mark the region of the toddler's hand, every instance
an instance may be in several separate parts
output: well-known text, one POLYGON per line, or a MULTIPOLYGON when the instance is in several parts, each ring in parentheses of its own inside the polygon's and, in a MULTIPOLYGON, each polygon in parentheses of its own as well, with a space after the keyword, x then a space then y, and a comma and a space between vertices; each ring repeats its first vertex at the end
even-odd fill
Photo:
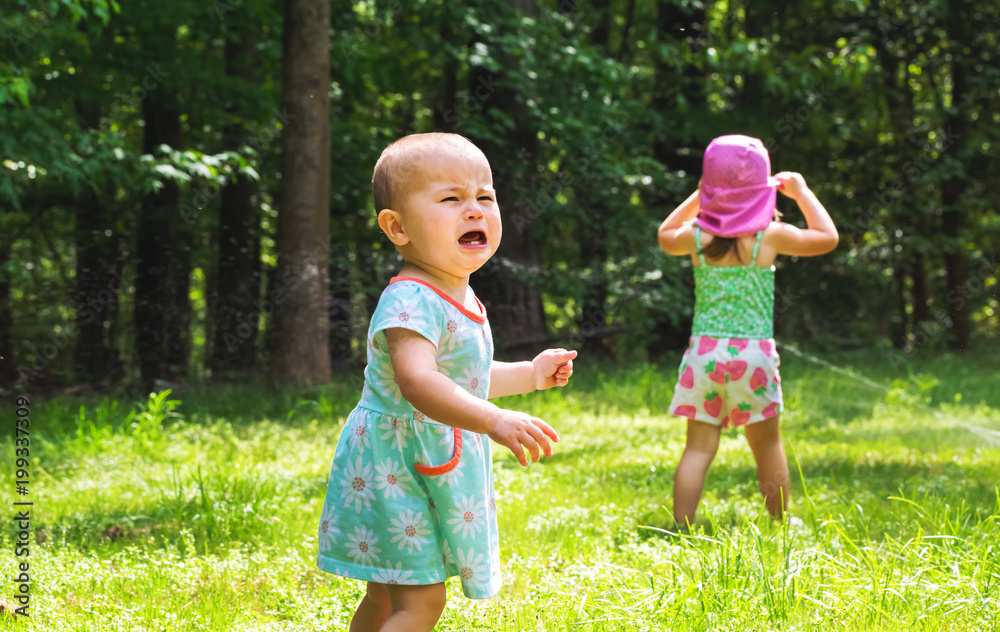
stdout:
POLYGON ((796 172, 779 172, 774 177, 781 182, 777 189, 781 193, 793 199, 797 200, 802 193, 808 190, 806 183, 802 175, 796 172))
POLYGON ((521 465, 526 467, 527 463, 523 448, 527 448, 533 461, 537 462, 540 457, 539 445, 546 456, 551 456, 552 452, 548 439, 555 441, 559 440, 557 433, 545 422, 524 413, 507 410, 501 410, 488 434, 492 440, 510 449, 521 465))
POLYGON ((573 372, 573 359, 578 355, 575 350, 568 351, 564 349, 549 349, 541 353, 532 360, 536 376, 536 390, 543 390, 557 386, 565 386, 573 372))

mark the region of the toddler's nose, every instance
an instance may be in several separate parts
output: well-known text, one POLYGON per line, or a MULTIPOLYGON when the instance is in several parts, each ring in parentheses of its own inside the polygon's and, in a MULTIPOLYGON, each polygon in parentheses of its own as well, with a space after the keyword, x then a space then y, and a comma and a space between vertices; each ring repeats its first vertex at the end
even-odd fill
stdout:
POLYGON ((466 219, 480 219, 484 217, 484 212, 478 200, 474 200, 468 204, 465 213, 466 219))

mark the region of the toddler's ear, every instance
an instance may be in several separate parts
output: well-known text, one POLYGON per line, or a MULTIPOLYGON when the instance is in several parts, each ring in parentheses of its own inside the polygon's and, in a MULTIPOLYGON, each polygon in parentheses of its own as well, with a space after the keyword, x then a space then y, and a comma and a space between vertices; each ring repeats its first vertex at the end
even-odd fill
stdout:
POLYGON ((399 213, 390 209, 382 209, 378 215, 378 223, 380 227, 394 245, 398 246, 402 246, 410 242, 403 227, 401 217, 399 213))

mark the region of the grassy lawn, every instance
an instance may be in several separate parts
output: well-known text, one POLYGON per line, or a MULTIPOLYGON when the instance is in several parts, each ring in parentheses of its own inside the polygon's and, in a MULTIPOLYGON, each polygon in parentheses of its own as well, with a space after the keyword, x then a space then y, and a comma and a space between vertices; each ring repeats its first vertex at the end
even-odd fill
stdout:
MULTIPOLYGON (((677 366, 593 367, 581 358, 573 384, 566 389, 511 398, 501 404, 531 412, 549 421, 563 436, 555 457, 522 470, 510 455, 495 450, 505 588, 488 603, 466 600, 453 580, 440 630, 1000 630, 1000 400, 996 346, 961 357, 920 351, 904 366, 893 367, 888 356, 874 351, 823 357, 833 368, 783 351, 784 436, 793 474, 793 523, 773 524, 763 515, 752 458, 741 433, 727 430, 707 483, 698 525, 692 535, 672 534, 670 486, 683 443, 683 422, 666 413, 677 366)), ((296 395, 250 386, 185 391, 147 402, 58 400, 32 403, 32 618, 0 618, 0 630, 88 631, 290 631, 345 630, 364 585, 316 570, 316 526, 339 429, 356 400, 353 379, 296 395)), ((15 588, 14 528, 2 529, 2 597, 10 604, 15 588)), ((0 404, 9 425, 2 471, 13 503, 13 401, 0 404)))

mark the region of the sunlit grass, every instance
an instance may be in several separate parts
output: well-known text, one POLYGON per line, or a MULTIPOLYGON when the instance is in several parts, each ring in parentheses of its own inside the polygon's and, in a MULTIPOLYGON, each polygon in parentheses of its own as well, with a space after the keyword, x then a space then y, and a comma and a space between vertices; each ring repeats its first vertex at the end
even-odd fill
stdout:
MULTIPOLYGON (((837 369, 784 353, 782 368, 787 409, 781 424, 793 472, 793 521, 778 525, 764 518, 750 453, 739 433, 727 431, 710 474, 694 534, 674 534, 669 494, 683 442, 683 424, 666 413, 676 368, 646 365, 623 369, 588 365, 582 358, 571 388, 510 398, 502 403, 548 419, 563 436, 554 457, 522 470, 510 456, 495 450, 505 588, 491 602, 466 601, 454 581, 440 630, 995 630, 1000 625, 1000 399, 994 393, 996 348, 963 357, 917 354, 907 366, 894 368, 877 351, 830 357, 837 369)), ((59 400, 32 404, 33 518, 31 620, 0 618, 0 629, 120 631, 161 630, 344 630, 364 586, 317 571, 315 529, 339 429, 357 397, 350 376, 327 387, 293 395, 252 386, 183 391, 143 402, 59 400)), ((13 594, 13 530, 7 528, 0 553, 7 601, 13 594)), ((2 466, 7 482, 13 480, 10 458, 2 466)))

